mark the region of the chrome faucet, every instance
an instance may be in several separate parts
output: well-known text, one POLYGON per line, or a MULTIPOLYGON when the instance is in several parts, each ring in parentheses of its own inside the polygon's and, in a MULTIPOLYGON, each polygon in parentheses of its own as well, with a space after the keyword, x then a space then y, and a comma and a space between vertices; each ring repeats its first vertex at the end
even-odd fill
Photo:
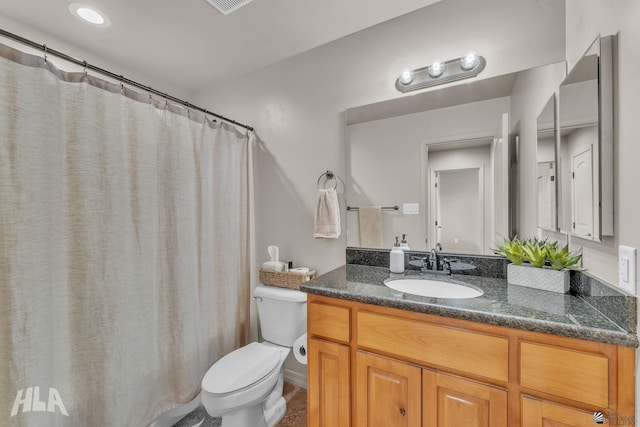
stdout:
POLYGON ((412 259, 421 261, 421 274, 442 274, 451 275, 451 270, 450 265, 448 259, 444 259, 438 264, 437 250, 434 248, 429 252, 428 256, 423 257, 413 256, 412 259), (439 264, 442 268, 442 270, 438 270, 439 264))
POLYGON ((434 271, 438 270, 437 255, 435 247, 434 249, 431 249, 428 260, 429 260, 429 269, 433 271, 434 271))

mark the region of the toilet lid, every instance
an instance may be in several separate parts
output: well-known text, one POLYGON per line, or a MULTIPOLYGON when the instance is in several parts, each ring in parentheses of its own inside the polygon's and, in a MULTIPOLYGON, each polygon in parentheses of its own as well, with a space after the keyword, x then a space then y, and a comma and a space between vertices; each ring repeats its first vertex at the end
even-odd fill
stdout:
POLYGON ((256 342, 253 342, 226 355, 214 364, 207 372, 202 381, 202 388, 209 393, 214 394, 225 394, 230 393, 248 386, 258 381, 263 378, 271 372, 279 365, 280 359, 280 352, 277 348, 266 346, 256 342))

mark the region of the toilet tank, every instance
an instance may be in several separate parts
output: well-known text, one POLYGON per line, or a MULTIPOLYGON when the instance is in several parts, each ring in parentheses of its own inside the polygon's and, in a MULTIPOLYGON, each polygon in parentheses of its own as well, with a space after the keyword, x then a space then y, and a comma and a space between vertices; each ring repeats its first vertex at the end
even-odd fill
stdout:
POLYGON ((306 305, 306 294, 298 290, 288 289, 270 286, 259 285, 255 289, 253 295, 257 304, 260 329, 263 339, 272 343, 287 347, 292 347, 294 340, 306 332, 306 320, 307 316, 306 305))

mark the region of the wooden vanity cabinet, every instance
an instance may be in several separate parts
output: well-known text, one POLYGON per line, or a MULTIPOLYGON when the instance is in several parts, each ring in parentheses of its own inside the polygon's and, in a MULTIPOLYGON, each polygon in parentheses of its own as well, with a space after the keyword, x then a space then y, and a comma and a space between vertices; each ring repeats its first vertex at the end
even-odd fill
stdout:
POLYGON ((366 426, 491 427, 593 426, 593 412, 601 411, 612 416, 634 417, 635 406, 635 349, 612 345, 361 303, 309 294, 308 299, 308 426, 366 426))

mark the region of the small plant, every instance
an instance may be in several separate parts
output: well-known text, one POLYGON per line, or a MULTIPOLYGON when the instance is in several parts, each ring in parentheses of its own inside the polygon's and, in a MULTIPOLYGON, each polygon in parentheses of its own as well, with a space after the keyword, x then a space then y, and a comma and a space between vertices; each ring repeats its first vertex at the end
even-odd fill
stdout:
POLYGON ((524 242, 522 249, 525 255, 525 260, 529 262, 533 266, 538 268, 542 268, 544 266, 547 259, 547 246, 546 242, 540 242, 534 239, 531 239, 524 242))
POLYGON ((580 270, 579 264, 582 254, 580 253, 570 252, 567 245, 562 248, 563 249, 557 250, 557 244, 552 247, 547 248, 547 255, 552 269, 557 270, 567 269, 576 270, 580 270))
POLYGON ((522 248, 522 242, 516 237, 513 239, 504 239, 504 243, 493 250, 496 254, 501 255, 505 257, 511 262, 516 265, 521 265, 525 259, 525 255, 522 248))
POLYGON ((580 269, 579 265, 582 255, 582 253, 570 252, 567 245, 558 250, 558 242, 541 241, 535 238, 525 239, 522 240, 515 237, 512 239, 505 239, 503 244, 494 249, 494 253, 504 256, 515 265, 522 265, 524 261, 537 268, 543 268, 546 264, 555 270, 569 269, 576 270, 580 269))

